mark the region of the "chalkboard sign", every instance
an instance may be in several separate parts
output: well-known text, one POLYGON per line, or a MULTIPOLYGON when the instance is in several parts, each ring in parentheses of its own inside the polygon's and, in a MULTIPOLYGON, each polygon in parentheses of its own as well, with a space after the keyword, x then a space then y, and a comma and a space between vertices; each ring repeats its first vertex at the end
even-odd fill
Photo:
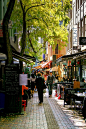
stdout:
POLYGON ((19 93, 19 71, 18 73, 19 69, 18 71, 18 65, 14 64, 9 64, 11 65, 6 65, 5 70, 5 86, 6 92, 8 92, 11 96, 11 94, 14 95, 19 93))

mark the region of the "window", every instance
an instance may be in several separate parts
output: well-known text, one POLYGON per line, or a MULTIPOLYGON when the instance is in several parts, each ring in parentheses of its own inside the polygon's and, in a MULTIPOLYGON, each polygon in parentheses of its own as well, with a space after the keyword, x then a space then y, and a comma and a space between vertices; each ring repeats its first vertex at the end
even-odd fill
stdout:
POLYGON ((85 18, 85 25, 86 23, 86 16, 85 18))
POLYGON ((78 5, 78 8, 80 8, 80 0, 78 2, 79 7, 78 5))
POLYGON ((85 38, 86 36, 86 30, 85 32, 85 38))
POLYGON ((83 19, 82 21, 82 28, 83 26, 83 19))
POLYGON ((55 54, 58 54, 58 43, 55 49, 55 54))
POLYGON ((82 0, 81 0, 81 4, 82 4, 82 0))

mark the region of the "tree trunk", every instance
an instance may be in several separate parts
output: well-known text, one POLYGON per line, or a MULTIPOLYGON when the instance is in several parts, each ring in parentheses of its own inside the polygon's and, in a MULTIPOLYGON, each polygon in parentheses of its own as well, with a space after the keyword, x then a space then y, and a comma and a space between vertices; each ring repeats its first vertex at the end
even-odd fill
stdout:
POLYGON ((22 45, 21 50, 21 56, 23 56, 26 44, 26 14, 23 10, 23 32, 21 42, 22 45))
POLYGON ((10 0, 8 7, 3 20, 3 37, 5 46, 4 47, 6 52, 7 58, 7 63, 10 64, 11 64, 13 60, 12 55, 12 50, 10 44, 9 34, 8 30, 8 26, 11 14, 15 3, 15 0, 10 1, 12 0, 10 0))
MULTIPOLYGON (((23 56, 26 44, 26 14, 23 10, 23 32, 21 42, 22 46, 21 49, 21 54, 19 55, 23 56)), ((20 60, 20 72, 22 73, 23 68, 23 64, 20 60)))

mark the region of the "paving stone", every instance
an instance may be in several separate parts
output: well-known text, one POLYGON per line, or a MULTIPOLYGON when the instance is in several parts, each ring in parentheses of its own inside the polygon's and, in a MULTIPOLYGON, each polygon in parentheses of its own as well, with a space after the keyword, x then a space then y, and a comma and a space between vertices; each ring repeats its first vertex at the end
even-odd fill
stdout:
POLYGON ((70 110, 68 110, 68 106, 63 107, 63 100, 58 100, 53 96, 52 98, 48 98, 48 92, 45 94, 44 99, 43 105, 39 106, 38 103, 38 94, 39 93, 35 92, 33 98, 31 98, 28 102, 28 106, 27 104, 26 111, 22 113, 24 113, 24 115, 19 115, 9 116, 9 115, 5 117, 1 117, 0 120, 0 129, 86 129, 86 124, 80 117, 80 120, 78 125, 78 121, 77 120, 77 124, 75 124, 75 117, 78 120, 77 113, 74 118, 74 112, 70 110), (80 128, 79 124, 82 124, 83 126, 81 127, 80 128))

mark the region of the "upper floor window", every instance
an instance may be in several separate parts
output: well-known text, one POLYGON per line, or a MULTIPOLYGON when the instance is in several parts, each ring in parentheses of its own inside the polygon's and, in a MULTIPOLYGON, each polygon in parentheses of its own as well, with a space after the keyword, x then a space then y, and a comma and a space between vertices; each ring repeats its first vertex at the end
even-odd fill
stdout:
POLYGON ((85 25, 86 23, 86 17, 85 19, 85 25))
POLYGON ((82 28, 83 26, 83 19, 82 21, 82 28))
POLYGON ((80 0, 78 0, 78 10, 80 7, 80 0))
POLYGON ((55 49, 55 54, 58 54, 58 43, 55 49))

